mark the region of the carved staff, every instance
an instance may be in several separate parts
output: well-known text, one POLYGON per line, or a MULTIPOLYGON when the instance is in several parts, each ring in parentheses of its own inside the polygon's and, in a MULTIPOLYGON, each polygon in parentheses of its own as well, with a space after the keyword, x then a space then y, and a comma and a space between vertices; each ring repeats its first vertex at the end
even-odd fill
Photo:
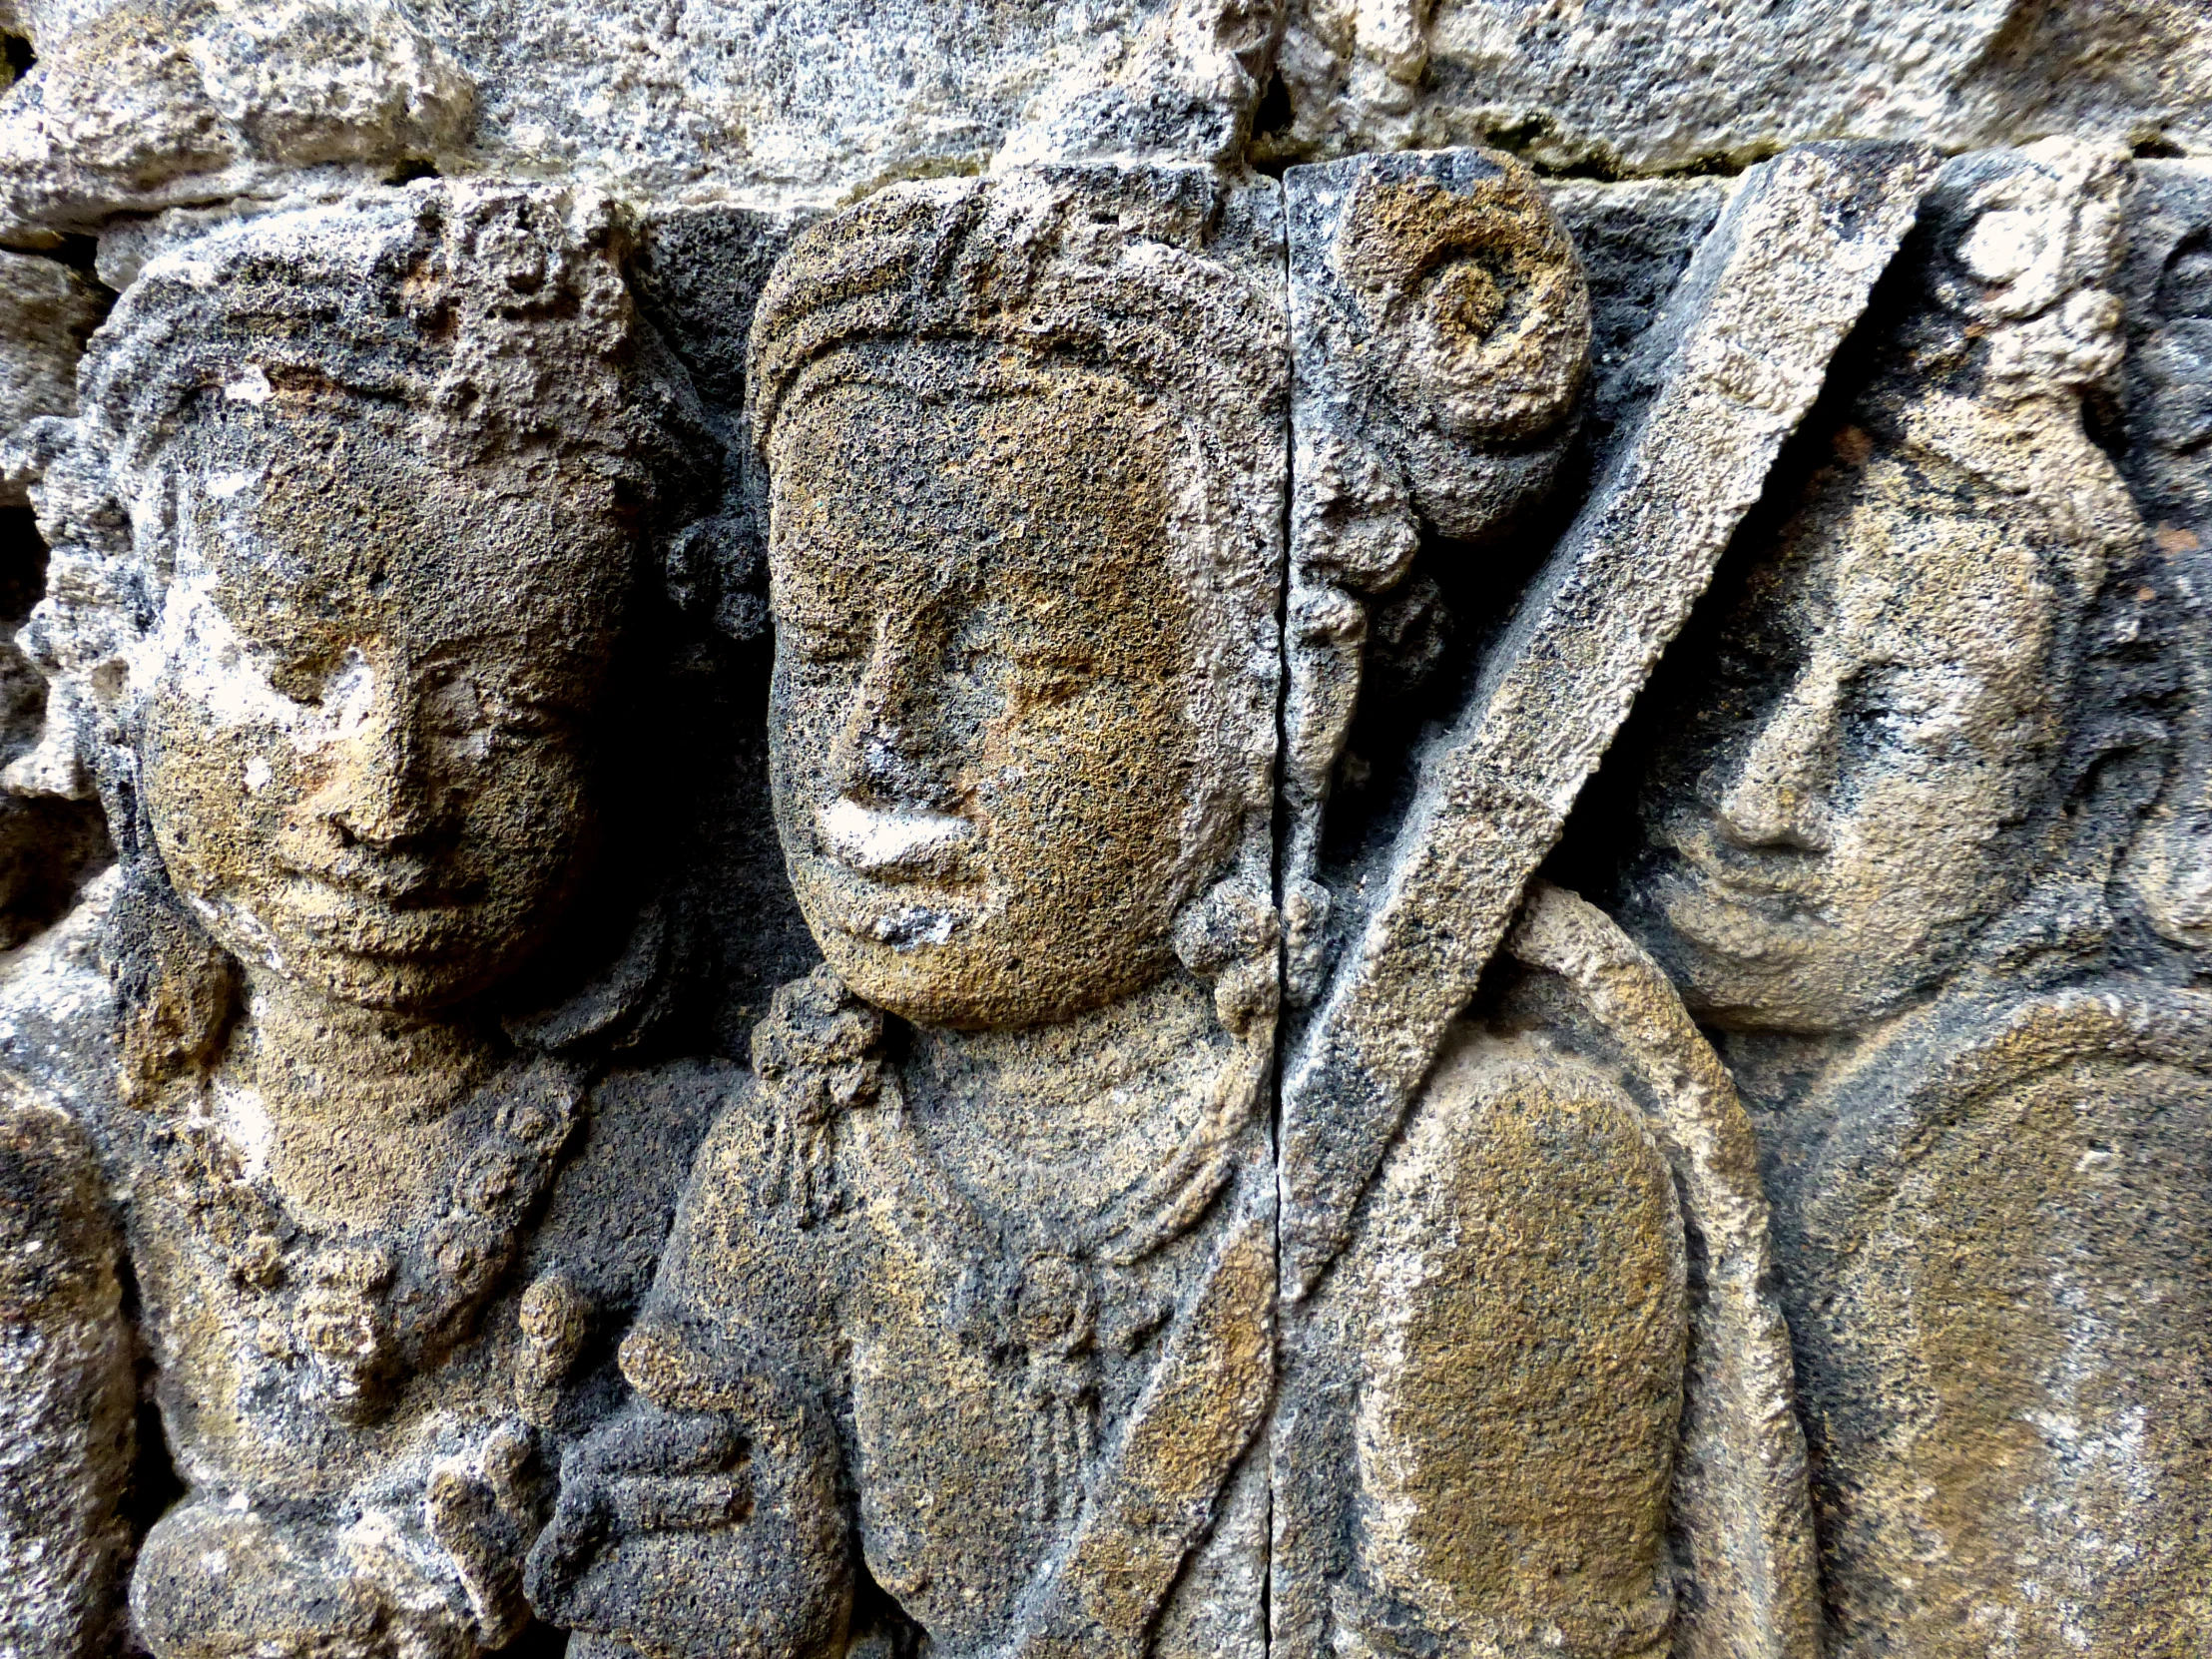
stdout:
POLYGON ((1666 646, 1684 623, 1782 448, 1818 397, 1828 366, 1911 225, 1936 158, 1919 143, 1827 143, 1795 149, 1748 172, 1645 342, 1658 386, 1486 661, 1468 707, 1423 762, 1416 796, 1390 854, 1386 887, 1347 951, 1286 1072, 1283 1099, 1282 1290, 1288 1302, 1307 1298, 1350 1238, 1355 1211, 1441 1043, 1505 932, 1519 898, 1666 646))

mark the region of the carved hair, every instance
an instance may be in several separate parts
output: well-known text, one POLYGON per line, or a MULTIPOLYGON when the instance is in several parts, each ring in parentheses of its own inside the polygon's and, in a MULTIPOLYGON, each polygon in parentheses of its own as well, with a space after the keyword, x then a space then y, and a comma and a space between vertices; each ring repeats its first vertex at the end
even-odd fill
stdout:
POLYGON ((1056 169, 891 188, 802 236, 775 268, 756 311, 749 351, 748 410, 754 442, 765 462, 779 418, 817 392, 854 378, 935 391, 1015 383, 1057 362, 1107 370, 1182 414, 1186 462, 1167 555, 1196 602, 1201 662, 1192 718, 1213 738, 1182 837, 1187 877, 1203 882, 1225 846, 1241 841, 1263 891, 1275 738, 1287 352, 1280 302, 1266 282, 1280 268, 1233 252, 1261 243, 1265 231, 1249 221, 1261 192, 1232 193, 1201 170, 1056 169))

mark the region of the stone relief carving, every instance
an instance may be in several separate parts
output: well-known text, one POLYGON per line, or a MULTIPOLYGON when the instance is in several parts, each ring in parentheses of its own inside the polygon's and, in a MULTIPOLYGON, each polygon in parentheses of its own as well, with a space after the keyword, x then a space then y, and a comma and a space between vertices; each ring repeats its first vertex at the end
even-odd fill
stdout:
MULTIPOLYGON (((1545 798, 1577 789, 1620 711, 1649 667, 1635 630, 1677 627, 1740 510, 1729 467, 1764 464, 1813 399, 1792 357, 1834 348, 1903 229, 1925 161, 1910 151, 1806 156, 1745 181, 1638 351, 1655 390, 1621 421, 1593 494, 1484 663, 1459 725, 1419 763, 1413 804, 1380 867, 1345 873, 1347 893, 1380 886, 1296 1052, 1284 1091, 1286 1345, 1276 1467, 1277 1640, 1290 1651, 1410 1653, 1449 1643, 1587 1653, 1811 1651, 1817 1621, 1800 1439, 1772 1405, 1788 1393, 1787 1336, 1764 1280, 1763 1201, 1745 1163, 1751 1139, 1719 1066, 1651 965, 1601 917, 1561 892, 1534 903, 1524 946, 1540 969, 1478 1027, 1450 1028, 1475 985, 1458 976, 1487 956, 1565 814, 1545 798), (1802 289, 1788 328, 1767 283, 1776 239, 1826 256, 1827 311, 1802 289), (1584 609, 1630 580, 1646 599, 1593 648, 1584 609), (1734 440, 1692 459, 1676 435, 1692 425, 1734 440), (1835 247, 1838 202, 1873 246, 1835 247), (1651 516, 1681 506, 1672 551, 1651 516), (1682 1099, 1684 1074, 1712 1079, 1682 1099), (1705 1273, 1692 1296, 1692 1245, 1705 1273)), ((1521 373, 1548 377, 1555 426, 1579 376, 1590 311, 1578 295, 1555 342, 1534 326, 1520 333, 1521 373)), ((1515 507, 1559 465, 1564 442, 1539 430, 1537 445, 1473 459, 1515 507)), ((1542 286, 1510 269, 1514 240, 1481 239, 1478 271, 1536 310, 1542 286)), ((1467 461, 1435 440, 1405 468, 1448 498, 1467 461)), ((1403 165, 1355 163, 1291 175, 1325 200, 1350 176, 1403 165)), ((1324 567, 1334 527, 1316 513, 1303 532, 1324 567)), ((1329 351, 1300 364, 1325 385, 1337 377, 1329 351)), ((1339 237, 1385 223, 1352 209, 1339 237)), ((1403 562, 1417 559, 1413 524, 1399 520, 1403 562)))
POLYGON ((2212 708, 2203 679, 2206 577, 2203 554, 2212 541, 2206 480, 2199 459, 2208 430, 2212 298, 2206 243, 2212 212, 2201 168, 2169 163, 2139 166, 2123 289, 2129 337, 2125 366, 2131 411, 2127 471, 2148 524, 2156 557, 2169 571, 2157 587, 2172 596, 2184 649, 2176 653, 2189 711, 2182 724, 2174 779, 2135 851, 2135 878, 2157 931, 2177 943, 2202 947, 2212 918, 2212 819, 2205 712, 2212 708))
POLYGON ((2054 130, 2131 143, 2161 132, 2190 147, 2202 143, 2209 51, 2197 19, 2181 9, 2140 0, 2073 0, 2025 9, 1995 0, 1909 0, 1874 14, 1820 0, 1795 0, 1753 12, 1718 6, 1691 12, 1651 0, 1577 0, 1535 9, 1503 0, 1301 0, 1288 9, 1278 65, 1285 93, 1257 140, 1265 152, 1298 156, 1512 141, 1546 167, 1663 174, 1721 158, 1747 162, 1782 146, 1836 135, 1928 139, 1953 150, 2029 139, 2054 130))
POLYGON ((1399 1654, 1432 1650, 1440 1641, 1585 1654, 1814 1652, 1819 1615, 1801 1436, 1791 1411, 1789 1337, 1775 1302, 1751 1129, 1725 1072, 1655 965, 1593 906, 1539 882, 1507 948, 1521 969, 1481 1020, 1455 1029, 1403 1137, 1382 1169, 1351 1250, 1297 1319, 1277 1422, 1274 1602, 1277 1646, 1288 1652, 1399 1654))
POLYGON ((605 204, 545 190, 418 187, 382 200, 255 222, 149 265, 86 358, 80 416, 29 428, 33 495, 54 548, 48 592, 24 637, 50 678, 49 731, 93 773, 121 857, 104 895, 117 1062, 91 1126, 128 1197, 130 1246, 165 1438, 187 1491, 142 1541, 131 1585, 134 1627, 156 1653, 457 1651, 501 1645, 528 1617, 519 1584, 555 1437, 591 1409, 584 1347, 650 1261, 589 1242, 593 1229, 649 1228, 675 1197, 665 1158, 688 1124, 649 1097, 594 1100, 594 1075, 624 1025, 649 1012, 650 981, 502 995, 573 911, 601 829, 606 747, 635 670, 622 648, 652 524, 684 513, 702 436, 686 383, 637 318, 618 266, 620 226, 605 204), (563 1180, 614 1184, 580 1213, 563 1180))
POLYGON ((2204 1504, 2204 1469, 2191 1394, 2163 1382, 2195 1365, 2196 1148, 2205 1102, 2204 1003, 2171 955, 2129 950, 2113 893, 2115 854, 2142 804, 2141 750, 2162 690, 2137 658, 2153 590, 2134 578, 2144 530, 2116 468, 2083 429, 2080 393, 2118 363, 2119 170, 2075 146, 2049 144, 1950 162, 1924 210, 1910 295, 1790 522, 1754 562, 1720 640, 1720 671, 1648 787, 1651 858, 1630 883, 1627 914, 1765 1096, 1805 1419, 1818 1455, 1834 1651, 1983 1652, 1999 1637, 2025 1651, 2184 1651, 2202 1625, 2190 1520, 2204 1504))
POLYGON ((1379 624, 1386 646, 1410 642, 1415 659, 1434 635, 1442 597, 1432 572, 1405 589, 1423 531, 1464 544, 1463 557, 1478 568, 1544 501, 1573 438, 1590 332, 1588 287, 1571 240, 1526 170, 1505 156, 1459 151, 1298 170, 1292 196, 1297 229, 1293 290, 1299 351, 1294 560, 1287 702, 1285 898, 1290 992, 1303 1004, 1320 992, 1332 898, 1319 876, 1326 802, 1358 705, 1369 632, 1379 624))
POLYGON ((1269 875, 1283 480, 1279 204, 1264 187, 1225 194, 1203 173, 1048 173, 887 192, 800 237, 770 277, 753 324, 749 408, 767 477, 777 661, 769 708, 777 821, 792 878, 827 966, 783 991, 752 1041, 757 1086, 723 1109, 624 1365, 648 1408, 607 1428, 565 1468, 562 1510, 532 1563, 540 1606, 648 1652, 833 1652, 884 1608, 854 1601, 862 1576, 946 1652, 1260 1651, 1266 1482, 1249 1462, 1270 1391, 1274 1177, 1264 1099, 1278 989, 1269 875), (884 1012, 906 1021, 905 1054, 885 1053, 884 1012))
POLYGON ((2198 1653, 2212 1637, 2204 1548, 2212 703, 2207 651, 2205 27, 2154 1, 1688 15, 1640 4, 903 6, 27 0, 0 20, 0 1659, 310 1659, 1571 1655, 1575 1659, 2198 1653))
POLYGON ((116 1499, 128 1480, 134 1400, 118 1265, 120 1241, 99 1189, 95 1159, 83 1129, 63 1109, 12 1082, 0 1168, 8 1201, 0 1262, 0 1354, 9 1381, 0 1404, 6 1496, 0 1498, 0 1557, 11 1579, 0 1634, 22 1651, 90 1652, 118 1645, 125 1633, 116 1592, 132 1540, 116 1499))

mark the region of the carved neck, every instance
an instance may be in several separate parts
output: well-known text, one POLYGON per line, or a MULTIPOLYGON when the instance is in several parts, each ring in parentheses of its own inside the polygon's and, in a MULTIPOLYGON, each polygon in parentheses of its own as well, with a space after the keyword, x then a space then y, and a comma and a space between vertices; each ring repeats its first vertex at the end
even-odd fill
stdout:
POLYGON ((1063 1176, 1079 1185, 1125 1186, 1171 1156, 1203 1109, 1216 1070, 1231 1057, 1229 1040, 1216 1021, 1208 989, 1179 972, 1104 1008, 1052 1025, 1009 1031, 967 1032, 918 1027, 902 1074, 918 1122, 939 1153, 991 1185, 1019 1181, 1022 1174, 1063 1176))
POLYGON ((355 1124, 422 1124, 441 1117, 492 1074, 499 1056, 495 1044, 471 1024, 368 1008, 320 996, 281 976, 264 973, 250 978, 246 1031, 254 1083, 273 1119, 337 1116, 355 1124))

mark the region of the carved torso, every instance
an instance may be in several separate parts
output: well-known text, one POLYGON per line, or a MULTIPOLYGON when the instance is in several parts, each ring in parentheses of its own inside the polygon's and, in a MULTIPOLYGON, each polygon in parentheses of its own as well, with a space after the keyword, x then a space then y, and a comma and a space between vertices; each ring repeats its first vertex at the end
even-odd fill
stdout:
MULTIPOLYGON (((1206 1034, 1203 998, 1186 991, 1058 1035, 1065 1052, 1041 1056, 1012 1042, 923 1045, 832 1122, 829 1154, 809 1171, 772 1094, 750 1090, 726 1108, 707 1144, 648 1316, 702 1325, 732 1350, 816 1389, 846 1431, 868 1570, 949 1653, 990 1652, 1056 1599, 1050 1567, 1073 1536, 1162 1472, 1142 1424, 1156 1396, 1197 1397, 1222 1420, 1179 1424, 1184 1440, 1204 1449, 1188 1496, 1209 1510, 1256 1425, 1220 1304, 1225 1263, 1265 1214, 1271 1182, 1264 1126, 1251 1120, 1249 1063, 1225 1037, 1206 1034)), ((1156 1607, 1171 1587, 1163 1580, 1131 1588, 1156 1607)))

